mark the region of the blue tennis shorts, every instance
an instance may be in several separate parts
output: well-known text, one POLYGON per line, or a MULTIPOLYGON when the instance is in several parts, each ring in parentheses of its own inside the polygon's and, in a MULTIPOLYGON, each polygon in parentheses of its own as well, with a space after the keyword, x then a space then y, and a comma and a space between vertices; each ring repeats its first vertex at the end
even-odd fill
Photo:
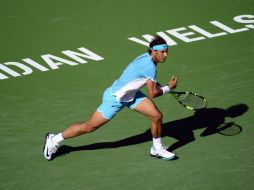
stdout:
POLYGON ((113 118, 118 112, 126 106, 131 109, 134 109, 140 102, 146 98, 146 95, 144 94, 140 91, 137 92, 132 102, 119 102, 117 101, 115 96, 111 94, 110 88, 108 88, 104 91, 102 103, 97 109, 98 112, 102 113, 102 114, 104 118, 109 120, 113 118))

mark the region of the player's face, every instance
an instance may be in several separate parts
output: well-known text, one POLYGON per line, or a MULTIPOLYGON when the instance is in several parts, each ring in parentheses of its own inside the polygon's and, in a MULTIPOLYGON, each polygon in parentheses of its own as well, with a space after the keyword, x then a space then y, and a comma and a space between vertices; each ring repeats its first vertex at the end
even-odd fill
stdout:
POLYGON ((153 60, 156 62, 161 62, 161 63, 165 62, 168 54, 168 49, 163 50, 159 51, 160 50, 156 51, 153 51, 153 60))

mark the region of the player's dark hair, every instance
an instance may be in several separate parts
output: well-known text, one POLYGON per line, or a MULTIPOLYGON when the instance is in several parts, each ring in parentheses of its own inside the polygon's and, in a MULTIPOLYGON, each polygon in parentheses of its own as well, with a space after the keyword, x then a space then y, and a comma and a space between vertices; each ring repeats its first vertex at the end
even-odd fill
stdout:
POLYGON ((158 36, 154 36, 154 37, 150 43, 149 44, 149 49, 148 50, 149 54, 151 54, 151 50, 150 50, 153 46, 163 44, 168 44, 166 42, 162 37, 158 36))

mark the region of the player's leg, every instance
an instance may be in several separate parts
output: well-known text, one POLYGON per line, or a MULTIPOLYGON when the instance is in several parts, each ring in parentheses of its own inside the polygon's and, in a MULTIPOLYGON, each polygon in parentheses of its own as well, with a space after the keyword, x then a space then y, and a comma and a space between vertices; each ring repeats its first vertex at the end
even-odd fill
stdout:
POLYGON ((71 138, 74 137, 87 133, 92 132, 99 128, 101 126, 105 124, 113 118, 124 106, 124 105, 116 101, 114 95, 113 97, 108 89, 104 92, 103 98, 103 102, 88 120, 84 122, 78 123, 72 125, 62 132, 57 134, 57 135, 47 133, 45 137, 45 141, 43 150, 44 156, 47 160, 50 160, 52 156, 57 150, 57 148, 61 142, 65 139, 71 138))
POLYGON ((145 98, 136 106, 135 106, 134 110, 140 113, 141 113, 150 119, 151 132, 154 139, 155 138, 159 138, 161 137, 162 129, 162 119, 163 115, 158 109, 154 103, 149 98, 145 98))
POLYGON ((83 134, 92 132, 99 128, 101 126, 105 124, 113 118, 124 106, 116 101, 114 96, 112 96, 110 90, 108 89, 104 91, 103 98, 103 102, 88 120, 84 122, 73 124, 62 133, 63 138, 66 139, 78 136, 83 134))
POLYGON ((141 113, 150 119, 151 131, 153 138, 153 145, 151 148, 150 152, 151 156, 153 156, 167 160, 173 159, 175 156, 175 154, 168 151, 166 149, 163 145, 161 140, 162 128, 162 121, 163 115, 151 99, 147 98, 143 93, 139 92, 138 92, 134 100, 130 106, 129 107, 140 113, 141 113))
POLYGON ((43 149, 44 156, 47 160, 51 160, 53 154, 56 153, 58 147, 60 143, 66 139, 74 137, 87 133, 92 132, 99 128, 101 126, 108 122, 111 119, 107 119, 103 117, 102 113, 95 111, 91 117, 85 122, 77 123, 72 125, 62 132, 56 135, 52 134, 49 133, 45 135, 45 141, 43 149))
POLYGON ((92 132, 99 128, 101 126, 107 123, 111 119, 107 119, 103 117, 102 113, 95 111, 91 117, 85 122, 76 123, 72 125, 68 128, 62 133, 63 138, 66 139, 78 136, 83 134, 92 132))

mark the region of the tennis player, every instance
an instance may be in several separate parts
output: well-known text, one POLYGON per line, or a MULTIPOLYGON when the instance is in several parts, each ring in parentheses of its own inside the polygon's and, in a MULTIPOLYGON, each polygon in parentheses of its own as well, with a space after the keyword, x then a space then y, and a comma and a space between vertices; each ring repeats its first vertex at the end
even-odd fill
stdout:
POLYGON ((122 109, 125 107, 132 109, 144 115, 150 119, 151 124, 151 132, 153 139, 153 145, 150 150, 150 155, 157 158, 161 158, 165 160, 170 160, 174 158, 175 154, 168 151, 164 146, 161 139, 162 127, 162 119, 163 115, 153 102, 152 99, 167 93, 169 92, 177 86, 177 77, 172 77, 166 86, 162 86, 158 83, 156 78, 157 70, 157 64, 165 62, 168 54, 168 46, 165 40, 159 36, 155 36, 153 40, 150 42, 148 52, 141 55, 131 62, 123 72, 119 79, 115 81, 112 85, 105 90, 103 96, 102 103, 87 121, 74 124, 62 132, 56 135, 48 133, 45 136, 45 142, 43 150, 44 157, 48 160, 51 160, 56 152, 60 143, 66 139, 76 137, 83 134, 90 133, 94 131, 108 122, 122 109), (147 86, 148 97, 140 91, 140 90, 143 86, 147 86))

